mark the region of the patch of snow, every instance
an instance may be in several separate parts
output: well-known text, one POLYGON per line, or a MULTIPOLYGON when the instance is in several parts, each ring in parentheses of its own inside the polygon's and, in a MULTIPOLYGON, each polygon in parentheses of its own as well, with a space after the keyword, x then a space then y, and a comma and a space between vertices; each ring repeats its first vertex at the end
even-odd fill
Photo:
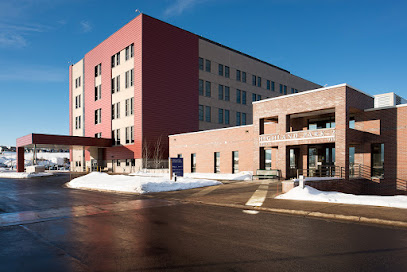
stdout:
MULTIPOLYGON (((49 165, 49 164, 53 165, 57 164, 58 165, 63 165, 64 159, 69 159, 71 153, 67 152, 52 153, 50 152, 39 152, 41 153, 37 153, 37 159, 40 159, 44 161, 38 161, 38 165, 49 165)), ((3 164, 7 166, 7 167, 16 166, 16 152, 3 152, 0 156, 0 164, 3 164)), ((25 165, 31 165, 32 161, 33 153, 25 153, 25 165)))
POLYGON ((250 171, 243 171, 235 174, 231 174, 211 173, 185 173, 184 176, 188 178, 206 179, 221 180, 252 180, 253 173, 250 171))
MULTIPOLYGON (((307 177, 303 180, 308 181, 314 181, 329 180, 342 179, 339 177, 307 177)), ((300 180, 298 179, 292 179, 291 181, 297 182, 300 180)))
POLYGON ((401 208, 407 209, 407 196, 402 195, 392 196, 384 196, 362 195, 344 194, 346 193, 324 191, 320 191, 314 188, 307 186, 303 189, 298 186, 285 193, 274 198, 279 199, 299 200, 308 201, 326 202, 335 203, 351 204, 360 205, 364 205, 379 206, 401 208))
POLYGON ((159 176, 146 176, 124 175, 110 175, 103 173, 94 172, 87 175, 74 179, 66 184, 71 188, 104 190, 108 191, 127 192, 145 194, 143 193, 183 190, 216 185, 220 185, 220 182, 211 180, 202 180, 179 177, 176 182, 172 181, 167 177, 159 176))
POLYGON ((13 171, 1 171, 0 174, 0 178, 4 178, 19 179, 23 179, 36 177, 51 176, 54 174, 46 172, 36 173, 17 172, 13 171))

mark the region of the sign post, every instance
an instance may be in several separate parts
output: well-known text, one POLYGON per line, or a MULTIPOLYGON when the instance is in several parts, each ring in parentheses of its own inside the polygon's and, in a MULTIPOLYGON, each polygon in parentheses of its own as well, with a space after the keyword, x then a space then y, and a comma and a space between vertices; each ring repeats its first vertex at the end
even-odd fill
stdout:
POLYGON ((177 176, 183 176, 183 158, 170 158, 169 164, 170 180, 174 179, 173 178, 173 175, 175 178, 175 182, 177 176))

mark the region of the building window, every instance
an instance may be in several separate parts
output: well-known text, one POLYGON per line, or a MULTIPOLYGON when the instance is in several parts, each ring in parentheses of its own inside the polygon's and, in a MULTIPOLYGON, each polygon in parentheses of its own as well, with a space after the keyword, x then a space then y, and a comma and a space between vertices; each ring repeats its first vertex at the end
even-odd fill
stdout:
POLYGON ((131 166, 135 166, 135 159, 131 159, 131 166))
POLYGON ((133 58, 134 56, 134 43, 130 45, 130 57, 133 58))
POLYGON ((129 86, 133 86, 134 82, 133 83, 134 73, 134 69, 132 69, 128 71, 125 74, 125 88, 128 88, 129 86))
POLYGON ((230 123, 230 111, 229 110, 225 110, 225 124, 229 125, 230 123))
POLYGON ((203 97, 204 87, 204 81, 200 79, 199 80, 199 95, 202 95, 203 97))
POLYGON ((252 102, 256 101, 256 96, 257 98, 256 94, 253 93, 252 96, 252 102))
POLYGON ((219 64, 218 67, 218 73, 220 76, 224 76, 223 75, 224 66, 221 64, 219 64))
POLYGON ((101 64, 99 64, 95 66, 95 77, 97 77, 101 75, 101 64))
POLYGON ((101 109, 97 109, 96 111, 95 109, 95 124, 100 124, 101 122, 101 109))
POLYGON ((205 118, 206 122, 211 122, 211 108, 210 106, 206 106, 205 113, 205 118))
POLYGON ((115 129, 117 130, 112 130, 112 134, 113 144, 115 145, 119 145, 121 144, 120 137, 120 129, 115 129))
POLYGON ((241 113, 240 112, 236 112, 236 126, 240 126, 241 124, 241 113))
POLYGON ((247 100, 246 97, 246 91, 242 91, 242 104, 245 105, 246 105, 247 102, 245 101, 247 100))
POLYGON ((380 143, 376 143, 371 145, 371 172, 372 177, 376 177, 383 178, 384 176, 384 144, 380 143))
POLYGON ((225 76, 226 78, 230 78, 230 68, 227 66, 225 66, 225 76))
POLYGON ((299 90, 295 89, 295 93, 298 93, 298 91, 299 90))
POLYGON ((271 160, 272 156, 271 151, 273 150, 269 149, 264 149, 264 150, 265 170, 271 170, 272 162, 271 160))
POLYGON ((125 139, 125 143, 128 144, 130 143, 130 136, 129 129, 131 128, 127 127, 125 129, 125 137, 126 135, 125 139))
POLYGON ((199 70, 204 70, 203 58, 199 58, 199 70))
POLYGON ((280 92, 282 95, 283 91, 283 86, 284 85, 280 84, 280 92))
POLYGON ((76 109, 81 107, 81 95, 79 95, 75 97, 75 107, 76 109))
POLYGON ((223 124, 223 109, 218 109, 218 122, 219 124, 223 124))
POLYGON ((75 79, 75 88, 77 88, 81 86, 81 77, 79 77, 75 79))
POLYGON ((116 64, 115 57, 116 59, 116 55, 113 55, 111 58, 111 67, 114 68, 116 64))
POLYGON ((295 92, 294 88, 291 88, 291 93, 295 93, 295 92))
POLYGON ((129 45, 131 46, 126 47, 125 52, 125 59, 127 60, 133 57, 134 53, 134 44, 129 45))
POLYGON ((355 129, 355 118, 354 117, 350 117, 349 124, 349 128, 351 129, 355 129))
POLYGON ((131 126, 130 129, 130 142, 133 143, 134 143, 134 126, 131 126))
POLYGON ((120 76, 119 74, 116 78, 116 92, 119 92, 120 90, 120 76))
POLYGON ((116 104, 112 104, 111 115, 112 120, 116 119, 115 118, 115 114, 116 110, 115 111, 116 104))
POLYGON ((81 116, 79 116, 75 118, 75 129, 80 129, 81 127, 81 116))
POLYGON ((288 86, 284 85, 284 95, 288 94, 287 93, 287 87, 288 86))
POLYGON ((120 63, 120 52, 117 53, 111 57, 111 63, 113 69, 114 67, 119 65, 120 63))
POLYGON ((220 173, 220 152, 214 152, 214 173, 220 173))
POLYGON ((219 100, 223 100, 224 96, 224 86, 220 84, 219 83, 218 92, 218 98, 219 100))
POLYGON ((130 114, 130 99, 126 99, 125 102, 125 116, 129 116, 130 114))
POLYGON ((130 166, 130 159, 126 159, 126 166, 130 166))
POLYGON ((246 72, 242 72, 242 82, 246 83, 246 72))
POLYGON ((127 61, 129 58, 130 53, 129 50, 130 52, 130 47, 129 46, 125 48, 125 60, 127 61))
POLYGON ((117 119, 121 118, 120 117, 120 102, 117 103, 112 105, 112 120, 117 119))
POLYGON ((95 101, 100 100, 101 98, 101 85, 99 85, 95 87, 95 101))
POLYGON ((122 161, 118 160, 116 161, 116 165, 120 167, 121 166, 121 162, 122 161))
POLYGON ((260 101, 261 99, 261 95, 257 95, 257 101, 260 101))
POLYGON ((205 96, 207 97, 211 97, 211 82, 207 81, 204 83, 206 83, 205 90, 205 96))
POLYGON ((241 115, 242 119, 242 123, 241 121, 242 125, 246 125, 246 113, 242 113, 241 115))
POLYGON ((236 70, 236 79, 237 81, 241 81, 241 71, 240 70, 236 70))
POLYGON ((204 119, 204 107, 203 105, 199 105, 199 121, 203 121, 204 119))
POLYGON ((259 87, 263 86, 262 85, 261 77, 257 77, 257 86, 259 87))
POLYGON ((101 138, 102 137, 102 133, 100 132, 95 134, 95 138, 101 138))
POLYGON ((196 171, 196 153, 192 153, 194 154, 191 154, 191 173, 195 173, 196 171))
POLYGON ((230 88, 227 86, 225 86, 224 89, 224 95, 225 93, 224 98, 225 101, 230 101, 230 88))
POLYGON ((255 86, 256 86, 256 76, 254 75, 252 75, 252 85, 255 86))
POLYGON ((114 94, 116 90, 116 85, 115 80, 117 79, 113 78, 111 80, 111 93, 114 94))
POLYGON ((182 158, 182 154, 177 154, 177 158, 182 158))
POLYGON ((232 173, 238 173, 239 169, 239 152, 237 151, 233 151, 232 154, 232 173))
POLYGON ((273 81, 271 81, 271 90, 274 91, 275 91, 275 82, 273 81))
POLYGON ((133 86, 134 84, 134 69, 131 69, 130 72, 130 86, 133 86))
POLYGON ((236 103, 240 104, 241 102, 241 92, 238 88, 236 91, 236 103))
POLYGON ((266 86, 267 90, 270 90, 271 88, 271 84, 270 80, 267 80, 266 82, 266 86))
POLYGON ((210 60, 206 60, 205 65, 206 63, 205 68, 206 72, 211 72, 211 61, 210 60))

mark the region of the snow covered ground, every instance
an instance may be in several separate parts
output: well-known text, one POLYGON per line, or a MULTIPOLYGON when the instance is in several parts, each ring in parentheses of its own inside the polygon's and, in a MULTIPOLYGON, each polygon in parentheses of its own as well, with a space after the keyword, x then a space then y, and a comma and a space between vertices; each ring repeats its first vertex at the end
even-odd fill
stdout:
POLYGON ((221 185, 221 182, 212 180, 199 179, 185 178, 179 177, 176 182, 170 180, 162 174, 140 175, 137 176, 133 175, 110 175, 103 173, 94 172, 84 176, 74 179, 66 185, 71 188, 104 190, 111 191, 137 193, 142 194, 152 192, 157 192, 181 190, 217 185, 221 185))
MULTIPOLYGON (((314 181, 329 180, 342 179, 339 177, 305 177, 304 181, 314 181)), ((292 181, 297 182, 300 180, 298 179, 292 179, 292 181)))
POLYGON ((285 193, 276 197, 276 199, 303 200, 308 201, 327 202, 336 203, 363 205, 380 206, 388 207, 403 208, 407 209, 407 196, 397 195, 399 196, 382 196, 362 195, 358 195, 348 194, 337 192, 329 192, 321 191, 306 185, 304 189, 298 186, 285 193))
MULTIPOLYGON (((40 152, 42 153, 37 153, 37 157, 38 159, 42 159, 44 161, 38 161, 39 166, 40 165, 63 165, 64 161, 64 159, 69 159, 69 155, 70 156, 68 152, 58 153, 40 152)), ((5 152, 2 154, 0 154, 0 165, 4 164, 8 167, 14 166, 15 168, 16 164, 16 153, 14 152, 5 152)), ((31 165, 33 154, 31 153, 25 153, 25 165, 31 165)))
MULTIPOLYGON (((252 180, 252 172, 248 171, 243 171, 235 174, 231 174, 209 173, 185 173, 183 178, 198 179, 222 180, 252 180)), ((154 173, 136 172, 129 175, 134 176, 138 176, 159 177, 168 178, 169 174, 167 173, 154 173)))
POLYGON ((34 173, 18 172, 1 169, 0 170, 0 178, 7 178, 18 179, 22 179, 35 177, 50 176, 54 174, 47 172, 38 173, 34 173))

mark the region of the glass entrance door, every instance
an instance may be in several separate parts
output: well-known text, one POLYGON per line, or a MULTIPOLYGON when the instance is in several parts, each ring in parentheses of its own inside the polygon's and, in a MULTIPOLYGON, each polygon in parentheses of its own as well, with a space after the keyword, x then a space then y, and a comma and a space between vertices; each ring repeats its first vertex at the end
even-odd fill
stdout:
POLYGON ((333 144, 325 144, 323 145, 310 146, 308 149, 308 176, 335 176, 335 148, 333 144))

